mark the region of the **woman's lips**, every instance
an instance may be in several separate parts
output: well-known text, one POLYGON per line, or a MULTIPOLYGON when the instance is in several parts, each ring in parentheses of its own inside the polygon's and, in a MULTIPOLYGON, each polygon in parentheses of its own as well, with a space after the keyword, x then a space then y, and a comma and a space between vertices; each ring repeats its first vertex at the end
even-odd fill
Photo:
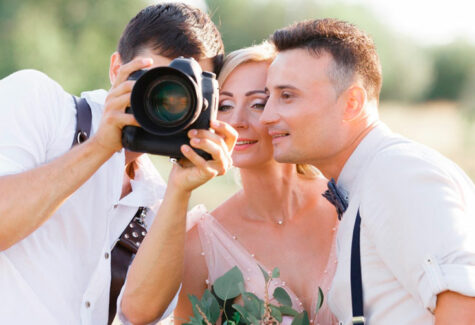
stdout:
POLYGON ((246 149, 252 146, 259 141, 251 139, 238 139, 235 146, 234 150, 237 151, 245 150, 246 149))

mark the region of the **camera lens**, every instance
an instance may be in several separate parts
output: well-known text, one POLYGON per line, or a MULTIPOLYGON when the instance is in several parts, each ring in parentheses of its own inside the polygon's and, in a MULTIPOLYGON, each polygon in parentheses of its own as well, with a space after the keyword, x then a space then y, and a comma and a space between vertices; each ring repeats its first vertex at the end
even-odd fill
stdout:
POLYGON ((190 92, 186 86, 177 81, 171 80, 163 80, 152 86, 148 95, 147 106, 147 110, 153 119, 166 124, 174 124, 181 121, 189 112, 191 108, 191 103, 192 101, 190 92))

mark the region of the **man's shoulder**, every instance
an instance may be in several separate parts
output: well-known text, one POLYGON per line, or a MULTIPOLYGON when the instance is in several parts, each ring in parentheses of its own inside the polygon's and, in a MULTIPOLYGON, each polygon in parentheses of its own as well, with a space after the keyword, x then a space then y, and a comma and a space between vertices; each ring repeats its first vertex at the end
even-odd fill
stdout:
POLYGON ((24 70, 19 70, 0 80, 0 86, 12 86, 17 87, 26 91, 33 88, 41 88, 43 89, 49 87, 63 90, 61 86, 54 80, 44 73, 40 71, 32 69, 26 69, 24 70))
POLYGON ((387 146, 381 148, 375 154, 373 158, 367 167, 370 175, 384 177, 395 178, 407 173, 418 169, 443 171, 456 165, 450 160, 437 151, 427 146, 404 138, 400 138, 401 140, 387 146))

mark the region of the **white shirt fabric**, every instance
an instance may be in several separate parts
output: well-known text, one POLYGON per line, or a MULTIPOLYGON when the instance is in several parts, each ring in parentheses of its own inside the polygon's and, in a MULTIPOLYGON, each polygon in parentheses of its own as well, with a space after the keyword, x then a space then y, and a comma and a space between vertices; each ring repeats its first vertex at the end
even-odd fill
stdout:
MULTIPOLYGON (((158 206, 164 193, 165 185, 159 174, 145 155, 138 160, 139 167, 135 179, 131 181, 132 192, 120 200, 124 173, 125 157, 123 150, 113 155, 96 173, 62 204, 56 212, 39 228, 27 237, 6 250, 0 252, 0 324, 106 324, 108 315, 110 276, 110 252, 116 240, 133 217, 139 206, 151 207, 146 215, 145 222, 148 228, 152 223, 158 206)), ((55 82, 42 73, 32 70, 23 70, 9 76, 0 81, 0 176, 23 172, 49 162, 70 150, 76 123, 76 112, 72 97, 55 82)), ((81 94, 87 99, 92 111, 92 130, 96 130, 99 124, 107 91, 99 90, 81 94)), ((21 201, 17 206, 21 210, 21 201)))
POLYGON ((368 324, 433 324, 437 294, 449 290, 468 296, 475 296, 475 186, 467 175, 455 164, 435 151, 394 134, 384 124, 380 124, 365 137, 346 163, 338 179, 338 186, 349 197, 349 206, 342 218, 337 236, 338 266, 329 296, 329 306, 342 324, 351 324, 352 312, 350 278, 350 259, 353 228, 358 209, 361 216, 361 258, 365 316, 368 324))

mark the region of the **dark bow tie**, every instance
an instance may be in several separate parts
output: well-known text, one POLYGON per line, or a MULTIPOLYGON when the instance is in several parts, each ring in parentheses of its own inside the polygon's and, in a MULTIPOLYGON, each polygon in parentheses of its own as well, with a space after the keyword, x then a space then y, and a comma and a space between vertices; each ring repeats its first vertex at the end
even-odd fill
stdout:
POLYGON ((335 206, 338 214, 338 218, 340 221, 343 214, 346 210, 348 206, 347 200, 343 194, 337 187, 335 180, 332 178, 328 183, 328 189, 321 195, 324 197, 331 203, 335 206))

